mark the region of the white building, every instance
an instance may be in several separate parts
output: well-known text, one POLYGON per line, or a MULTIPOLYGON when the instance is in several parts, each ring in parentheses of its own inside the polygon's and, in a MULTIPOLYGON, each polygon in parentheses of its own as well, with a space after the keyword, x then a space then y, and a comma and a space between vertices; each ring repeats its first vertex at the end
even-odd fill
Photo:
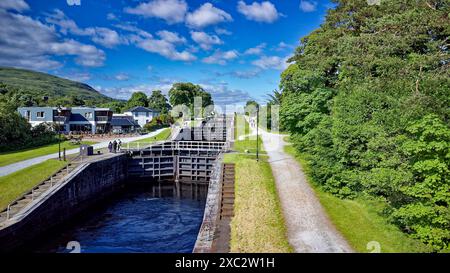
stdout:
POLYGON ((158 116, 159 112, 155 110, 146 107, 142 107, 138 106, 128 110, 123 113, 126 115, 132 116, 137 123, 143 128, 145 124, 149 123, 153 118, 158 116))

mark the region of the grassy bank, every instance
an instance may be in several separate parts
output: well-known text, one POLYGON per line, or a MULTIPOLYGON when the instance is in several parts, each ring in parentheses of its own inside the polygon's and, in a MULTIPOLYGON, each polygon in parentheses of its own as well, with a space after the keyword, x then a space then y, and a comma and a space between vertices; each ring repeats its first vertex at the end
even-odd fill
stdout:
MULTIPOLYGON (((59 148, 58 143, 43 146, 35 148, 26 149, 12 152, 0 153, 0 167, 4 166, 25 160, 33 158, 58 152, 59 148)), ((61 149, 66 148, 66 150, 77 148, 79 147, 79 145, 73 144, 68 141, 61 142, 61 149)), ((81 142, 84 144, 92 144, 95 142, 81 142)))
POLYGON ((34 165, 16 172, 2 177, 0 177, 0 210, 5 208, 8 204, 29 190, 33 187, 41 182, 66 164, 65 162, 56 160, 48 160, 42 163, 34 165))
POLYGON ((170 128, 166 128, 163 130, 158 134, 152 137, 145 138, 140 140, 138 140, 131 142, 128 144, 124 144, 124 147, 131 147, 136 146, 139 144, 137 143, 143 144, 147 144, 156 142, 166 140, 170 137, 171 133, 171 129, 170 128))
MULTIPOLYGON (((254 155, 237 154, 225 154, 224 163, 235 163, 236 168, 235 173, 235 195, 234 216, 231 223, 231 243, 230 241, 231 252, 242 252, 246 253, 265 252, 292 252, 286 236, 286 229, 280 206, 270 165, 267 161, 267 157, 262 156, 259 162, 256 162, 254 155)), ((248 139, 238 140, 238 136, 248 135, 250 131, 248 125, 243 116, 238 115, 236 125, 241 126, 239 130, 235 127, 235 150, 239 152, 255 147, 257 141, 248 139)))
MULTIPOLYGON (((432 250, 420 242, 409 237, 398 229, 397 227, 389 223, 380 213, 385 204, 380 200, 372 200, 361 198, 354 200, 347 200, 336 197, 322 190, 319 185, 309 178, 310 183, 314 189, 322 205, 325 209, 331 220, 354 249, 359 252, 369 252, 367 245, 368 242, 375 241, 379 243, 381 247, 381 252, 428 252, 432 250)), ((286 146, 285 151, 289 154, 295 157, 302 166, 308 176, 308 167, 307 163, 298 153, 293 146, 286 146)))
POLYGON ((270 166, 264 157, 257 163, 254 156, 237 154, 226 154, 224 160, 227 163, 236 163, 236 183, 235 187, 236 195, 234 211, 235 215, 232 220, 231 225, 231 252, 242 252, 246 253, 265 252, 292 252, 286 236, 286 231, 280 205, 275 187, 275 183, 270 166))

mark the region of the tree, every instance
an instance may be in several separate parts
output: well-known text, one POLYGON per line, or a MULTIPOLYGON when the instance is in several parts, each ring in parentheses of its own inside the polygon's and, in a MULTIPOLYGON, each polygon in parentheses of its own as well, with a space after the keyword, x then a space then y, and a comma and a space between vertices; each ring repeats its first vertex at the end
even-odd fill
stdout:
POLYGON ((196 85, 189 83, 175 83, 169 91, 169 99, 170 103, 173 107, 179 105, 185 105, 192 109, 194 105, 194 98, 199 96, 202 100, 202 107, 206 107, 210 105, 213 105, 213 101, 210 93, 206 92, 200 85, 196 85))
POLYGON ((246 115, 256 115, 256 111, 259 106, 259 105, 256 101, 252 100, 248 100, 246 103, 245 107, 245 111, 246 115))
POLYGON ((419 120, 414 123, 406 129, 406 136, 401 147, 401 151, 410 159, 410 165, 409 169, 413 176, 411 180, 407 181, 401 185, 400 190, 405 201, 397 203, 398 205, 393 214, 395 221, 404 229, 411 233, 416 237, 428 243, 433 245, 438 249, 450 249, 450 211, 449 207, 450 203, 450 126, 446 125, 438 116, 431 114, 419 120))
POLYGON ((329 10, 325 20, 321 27, 302 39, 294 55, 290 60, 291 65, 281 74, 280 88, 282 92, 280 115, 282 126, 290 132, 294 145, 307 159, 312 177, 326 190, 340 197, 352 198, 361 195, 371 195, 386 202, 385 216, 391 219, 406 232, 439 250, 449 248, 450 214, 448 199, 448 157, 442 157, 438 148, 449 144, 443 140, 442 131, 448 131, 450 119, 450 80, 448 76, 448 43, 449 29, 442 27, 448 19, 448 6, 445 1, 384 1, 382 5, 367 5, 367 1, 337 0, 335 8, 329 10))
POLYGON ((148 100, 146 94, 142 92, 134 92, 131 97, 126 104, 126 108, 128 109, 139 106, 146 107, 148 106, 148 100))
POLYGON ((99 105, 102 107, 109 108, 115 113, 120 113, 125 110, 129 110, 127 109, 129 108, 125 109, 126 103, 127 102, 121 101, 115 101, 113 102, 106 103, 99 105))
POLYGON ((149 103, 148 104, 149 107, 158 111, 162 114, 165 114, 169 112, 170 106, 168 103, 167 99, 162 93, 160 90, 154 90, 151 95, 148 99, 149 103))

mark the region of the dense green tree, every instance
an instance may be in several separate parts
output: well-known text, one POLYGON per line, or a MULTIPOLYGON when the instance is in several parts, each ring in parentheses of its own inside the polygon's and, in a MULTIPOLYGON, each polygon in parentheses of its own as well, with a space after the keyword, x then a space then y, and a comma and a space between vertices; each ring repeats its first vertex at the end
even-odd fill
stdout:
POLYGON ((126 103, 127 102, 121 101, 116 101, 112 102, 106 103, 100 105, 100 107, 110 108, 114 113, 121 113, 126 110, 128 110, 129 109, 125 109, 126 103))
POLYGON ((141 92, 134 92, 131 97, 127 102, 125 106, 125 108, 130 109, 130 108, 139 106, 146 107, 148 106, 148 101, 147 96, 145 93, 141 92))
POLYGON ((189 107, 189 108, 193 108, 194 104, 194 98, 199 96, 202 100, 202 107, 206 107, 210 105, 213 105, 213 101, 210 93, 206 92, 200 85, 196 85, 192 83, 175 83, 169 91, 169 99, 170 103, 173 107, 179 105, 185 105, 189 107))
POLYGON ((335 0, 336 7, 329 10, 325 21, 321 27, 302 39, 294 55, 290 60, 292 64, 281 74, 281 123, 290 132, 296 147, 304 153, 310 165, 313 178, 327 190, 341 197, 354 197, 360 194, 369 194, 385 200, 390 209, 386 210, 392 220, 407 232, 438 249, 450 249, 450 226, 448 171, 450 164, 445 131, 449 132, 450 112, 450 79, 448 69, 449 6, 448 1, 430 0, 400 0, 382 1, 381 5, 368 5, 366 0, 335 0))
POLYGON ((57 141, 56 135, 50 124, 43 124, 32 128, 28 121, 17 112, 17 108, 23 106, 32 106, 37 104, 29 94, 23 93, 18 89, 8 86, 0 84, 0 90, 4 90, 3 94, 0 94, 0 152, 6 151, 10 151, 49 144, 57 141))
POLYGON ((148 105, 149 107, 158 111, 162 114, 165 114, 169 112, 170 106, 167 99, 162 92, 163 91, 158 90, 154 90, 151 95, 148 99, 149 103, 148 105))

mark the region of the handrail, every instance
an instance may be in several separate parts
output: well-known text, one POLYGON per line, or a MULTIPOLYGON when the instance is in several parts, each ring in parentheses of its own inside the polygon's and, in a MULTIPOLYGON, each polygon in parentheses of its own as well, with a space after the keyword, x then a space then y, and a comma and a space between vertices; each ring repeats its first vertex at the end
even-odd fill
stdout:
POLYGON ((151 150, 172 149, 187 149, 204 150, 202 149, 211 150, 227 150, 229 147, 229 143, 226 141, 160 141, 158 142, 149 143, 141 142, 127 143, 127 148, 121 148, 121 152, 132 151, 139 151, 146 150, 153 151, 151 150), (135 147, 130 147, 130 143, 133 146, 137 146, 135 147))
MULTIPOLYGON (((46 181, 50 180, 50 185, 49 189, 56 185, 56 184, 57 183, 53 184, 53 177, 60 172, 66 168, 66 175, 69 173, 68 170, 69 165, 75 162, 75 159, 77 159, 81 156, 76 156, 70 161, 68 161, 66 165, 54 172, 40 183, 31 188, 31 189, 20 196, 13 201, 8 204, 7 208, 3 209, 0 213, 6 212, 6 220, 9 220, 11 215, 10 214, 11 206, 15 205, 27 195, 31 194, 32 201, 34 201, 34 191, 41 186, 46 183, 46 181)), ((65 175, 61 178, 64 179, 65 175)))

